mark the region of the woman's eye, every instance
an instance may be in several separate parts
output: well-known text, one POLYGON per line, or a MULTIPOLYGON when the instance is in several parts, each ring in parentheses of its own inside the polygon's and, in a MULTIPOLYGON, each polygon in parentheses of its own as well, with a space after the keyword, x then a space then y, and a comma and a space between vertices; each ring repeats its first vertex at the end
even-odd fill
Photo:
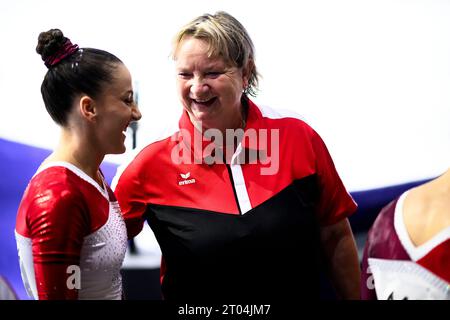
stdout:
POLYGON ((206 73, 206 76, 211 78, 215 78, 221 75, 222 73, 223 72, 214 71, 206 73))
POLYGON ((183 79, 186 79, 190 77, 191 75, 188 73, 184 72, 180 72, 179 74, 178 72, 178 76, 183 79))

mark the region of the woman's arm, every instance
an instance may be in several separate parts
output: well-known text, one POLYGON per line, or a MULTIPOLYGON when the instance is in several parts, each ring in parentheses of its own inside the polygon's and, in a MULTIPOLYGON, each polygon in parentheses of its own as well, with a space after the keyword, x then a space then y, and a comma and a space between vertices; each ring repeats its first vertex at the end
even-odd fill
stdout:
POLYGON ((333 284, 339 299, 360 299, 360 270, 357 250, 352 231, 347 218, 334 224, 321 227, 321 240, 325 255, 328 269, 333 284))

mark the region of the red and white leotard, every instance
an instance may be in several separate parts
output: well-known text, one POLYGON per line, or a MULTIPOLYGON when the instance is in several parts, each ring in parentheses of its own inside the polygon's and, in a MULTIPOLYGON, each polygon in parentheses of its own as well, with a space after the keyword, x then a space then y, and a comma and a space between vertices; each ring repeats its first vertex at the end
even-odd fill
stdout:
POLYGON ((362 264, 362 275, 361 288, 363 299, 396 300, 450 299, 450 227, 445 228, 426 242, 418 246, 414 245, 405 226, 403 219, 403 202, 408 192, 406 192, 397 199, 385 206, 378 216, 368 234, 368 239, 366 243, 362 264))
POLYGON ((81 170, 71 164, 64 162, 53 162, 39 169, 30 182, 25 192, 18 210, 16 225, 16 235, 22 278, 28 293, 33 299, 122 299, 122 288, 120 271, 127 247, 126 228, 117 202, 112 191, 104 181, 102 187, 81 170))

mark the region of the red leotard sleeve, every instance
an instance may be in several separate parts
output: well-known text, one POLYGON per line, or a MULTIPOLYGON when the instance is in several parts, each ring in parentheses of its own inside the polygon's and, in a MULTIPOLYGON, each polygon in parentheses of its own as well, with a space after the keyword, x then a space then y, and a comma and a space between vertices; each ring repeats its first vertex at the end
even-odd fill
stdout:
POLYGON ((37 290, 39 299, 78 299, 78 289, 69 288, 67 281, 73 273, 67 273, 67 268, 72 265, 80 266, 80 254, 84 238, 89 232, 89 216, 83 198, 76 188, 71 188, 64 184, 56 182, 47 186, 46 190, 34 195, 31 200, 26 213, 26 223, 28 228, 29 236, 32 240, 32 249, 37 290))

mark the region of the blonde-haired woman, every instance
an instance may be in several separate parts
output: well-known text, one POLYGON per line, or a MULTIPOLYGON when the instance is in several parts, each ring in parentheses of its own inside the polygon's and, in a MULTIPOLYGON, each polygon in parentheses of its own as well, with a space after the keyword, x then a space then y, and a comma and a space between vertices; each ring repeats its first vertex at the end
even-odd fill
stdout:
POLYGON ((201 15, 183 27, 175 37, 173 52, 176 72, 177 90, 183 110, 177 132, 170 137, 148 144, 132 161, 121 168, 115 179, 117 196, 131 237, 139 233, 146 219, 153 230, 162 250, 162 291, 164 299, 186 301, 239 301, 251 299, 255 301, 269 301, 275 299, 315 299, 320 297, 320 269, 330 271, 338 294, 342 298, 359 298, 359 269, 355 244, 347 217, 356 210, 356 204, 344 188, 323 141, 313 129, 294 115, 258 105, 249 98, 257 93, 258 79, 253 43, 243 25, 227 12, 201 15), (322 265, 322 253, 326 259, 322 265))

